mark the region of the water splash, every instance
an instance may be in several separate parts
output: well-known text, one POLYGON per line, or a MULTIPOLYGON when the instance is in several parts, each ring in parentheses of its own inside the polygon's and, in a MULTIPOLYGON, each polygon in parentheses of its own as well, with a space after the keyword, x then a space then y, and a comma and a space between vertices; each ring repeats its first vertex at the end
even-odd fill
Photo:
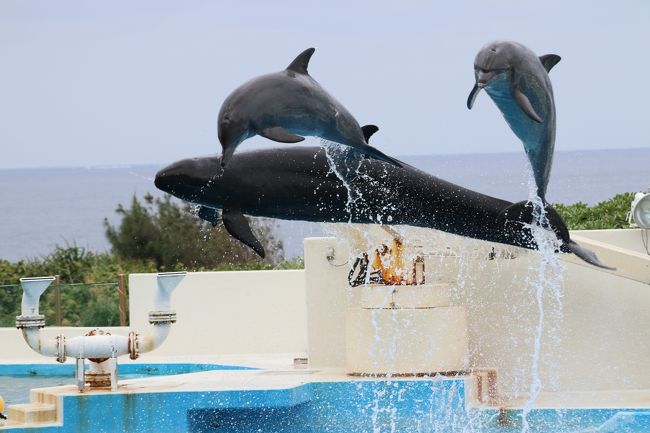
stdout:
POLYGON ((353 213, 353 206, 362 198, 362 194, 351 185, 348 181, 350 173, 350 167, 348 163, 355 165, 354 172, 357 173, 361 164, 361 158, 355 158, 354 151, 340 145, 321 139, 321 142, 324 149, 330 172, 336 176, 347 190, 347 201, 345 207, 349 215, 348 223, 352 223, 353 213))
POLYGON ((561 289, 562 277, 564 268, 560 262, 557 253, 560 247, 560 242, 554 232, 550 229, 550 225, 542 199, 537 196, 534 179, 531 172, 529 176, 529 200, 533 207, 533 221, 528 227, 538 247, 539 264, 531 282, 535 289, 535 296, 537 311, 537 321, 534 334, 532 360, 530 370, 531 379, 528 397, 522 411, 522 433, 528 433, 532 430, 528 421, 528 416, 533 409, 543 387, 540 375, 540 360, 546 313, 544 307, 545 289, 550 289, 558 307, 559 314, 561 314, 561 289))

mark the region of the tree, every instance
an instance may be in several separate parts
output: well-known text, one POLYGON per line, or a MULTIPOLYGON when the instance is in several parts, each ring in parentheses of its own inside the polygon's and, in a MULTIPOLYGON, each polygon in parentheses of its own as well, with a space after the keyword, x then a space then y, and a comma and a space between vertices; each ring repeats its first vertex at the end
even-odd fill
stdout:
MULTIPOLYGON (((178 204, 168 194, 161 198, 155 198, 147 193, 142 204, 134 194, 129 208, 119 205, 115 211, 123 217, 118 227, 114 227, 105 218, 104 223, 106 234, 114 253, 124 259, 153 260, 159 270, 189 269, 196 270, 221 268, 225 265, 236 266, 253 262, 262 263, 252 250, 230 236, 221 224, 214 227, 194 215, 190 206, 178 204)), ((250 225, 267 252, 268 261, 272 263, 277 261, 283 256, 282 244, 273 237, 270 226, 258 220, 249 220, 250 225)))

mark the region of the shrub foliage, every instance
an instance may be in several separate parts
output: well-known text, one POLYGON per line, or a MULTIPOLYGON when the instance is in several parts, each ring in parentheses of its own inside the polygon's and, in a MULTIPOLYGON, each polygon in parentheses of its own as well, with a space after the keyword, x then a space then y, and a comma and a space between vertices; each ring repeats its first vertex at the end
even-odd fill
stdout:
POLYGON ((616 229, 629 227, 627 219, 634 193, 623 193, 617 195, 610 199, 591 206, 581 202, 570 205, 556 204, 555 208, 564 220, 568 228, 572 230, 605 229, 616 229))

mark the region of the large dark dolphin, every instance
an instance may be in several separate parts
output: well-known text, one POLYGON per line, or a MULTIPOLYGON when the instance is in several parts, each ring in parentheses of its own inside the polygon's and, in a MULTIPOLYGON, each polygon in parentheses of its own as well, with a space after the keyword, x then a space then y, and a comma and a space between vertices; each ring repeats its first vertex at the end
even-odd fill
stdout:
POLYGON ((553 92, 548 73, 560 60, 559 56, 550 54, 539 57, 532 51, 519 43, 506 41, 496 41, 488 44, 481 49, 475 58, 474 67, 476 83, 467 100, 467 105, 470 110, 478 93, 483 87, 502 113, 511 129, 523 143, 527 155, 531 164, 537 188, 537 195, 544 201, 553 158, 556 130, 556 115, 553 92))
MULTIPOLYGON (((228 169, 221 175, 220 157, 207 157, 182 160, 158 171, 154 184, 160 189, 188 202, 200 205, 199 216, 217 225, 219 218, 218 209, 222 209, 221 218, 230 234, 252 248, 263 258, 264 251, 260 242, 256 239, 243 215, 318 222, 347 222, 373 224, 405 225, 432 228, 459 235, 532 249, 537 247, 529 227, 533 217, 523 201, 517 205, 463 188, 406 165, 400 169, 376 160, 336 158, 349 166, 336 172, 331 168, 325 148, 298 147, 244 152, 233 157, 228 169)), ((550 227, 558 236, 561 252, 573 252, 585 261, 600 267, 605 267, 592 252, 581 247, 570 239, 568 231, 560 216, 548 205, 547 214, 550 227)))
POLYGON ((330 141, 354 147, 371 157, 386 161, 400 167, 400 162, 369 146, 365 137, 379 129, 373 125, 364 126, 364 131, 355 119, 342 104, 329 94, 307 72, 309 60, 316 49, 309 48, 297 56, 285 70, 257 77, 240 86, 227 97, 220 110, 218 117, 218 135, 223 151, 222 165, 227 165, 238 144, 256 134, 281 143, 295 143, 304 140, 303 135, 320 137, 330 141))

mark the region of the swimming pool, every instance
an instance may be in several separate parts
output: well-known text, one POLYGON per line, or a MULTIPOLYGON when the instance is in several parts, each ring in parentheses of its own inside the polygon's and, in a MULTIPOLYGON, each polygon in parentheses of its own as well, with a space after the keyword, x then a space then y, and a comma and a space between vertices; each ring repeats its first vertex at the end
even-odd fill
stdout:
MULTIPOLYGON (((387 380, 350 380, 343 381, 302 383, 296 386, 261 389, 226 389, 219 391, 185 391, 109 393, 77 395, 62 395, 62 425, 40 427, 38 433, 126 432, 191 433, 386 433, 512 433, 522 431, 522 410, 472 407, 467 406, 465 379, 387 380)), ((640 433, 650 431, 650 410, 632 409, 534 409, 526 416, 532 433, 640 433)), ((29 427, 8 429, 12 433, 34 433, 29 427)))
MULTIPOLYGON (((8 404, 28 403, 30 389, 74 384, 74 364, 6 364, 0 366, 0 394, 8 404)), ((202 363, 168 363, 164 364, 118 364, 118 375, 120 380, 149 377, 153 376, 174 375, 215 370, 249 370, 249 367, 202 363)))

